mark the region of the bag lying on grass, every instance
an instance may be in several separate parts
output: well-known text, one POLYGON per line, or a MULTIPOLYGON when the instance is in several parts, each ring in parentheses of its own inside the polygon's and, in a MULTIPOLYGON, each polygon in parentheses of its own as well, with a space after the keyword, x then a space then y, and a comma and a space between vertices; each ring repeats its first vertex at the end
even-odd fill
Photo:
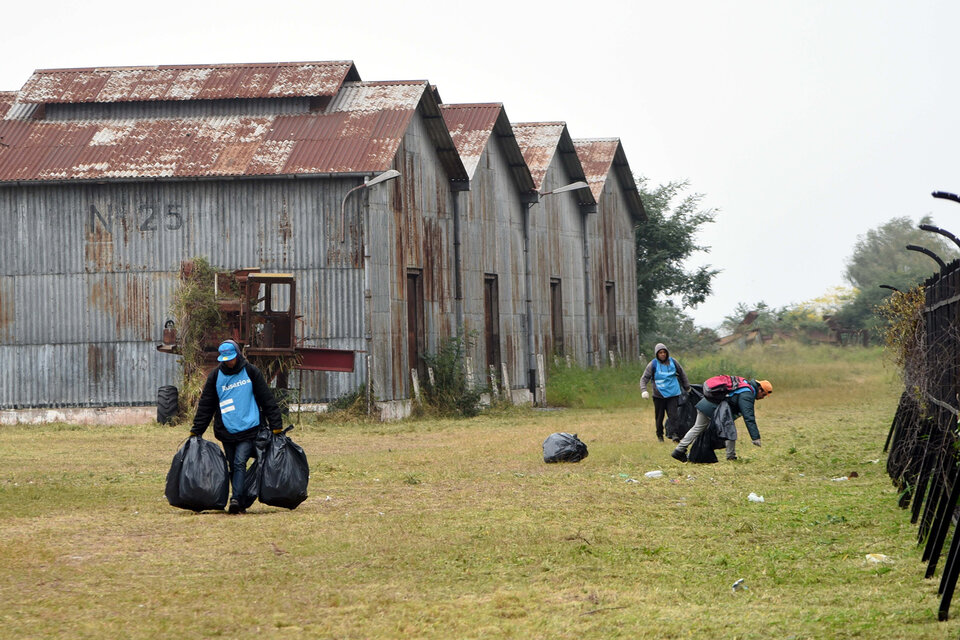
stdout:
POLYGON ((166 478, 165 496, 171 506, 199 512, 205 510, 221 510, 226 507, 228 498, 228 470, 227 461, 220 447, 215 443, 196 436, 192 436, 187 439, 174 456, 171 466, 166 478))
POLYGON ((258 497, 262 503, 272 506, 294 509, 307 498, 307 489, 309 481, 309 467, 305 453, 301 447, 295 443, 285 434, 294 427, 290 426, 279 434, 271 434, 264 447, 259 452, 259 459, 256 464, 256 471, 259 475, 259 486, 258 497))
POLYGON ((552 434, 547 437, 543 444, 543 454, 544 462, 548 463, 565 462, 578 462, 588 455, 587 446, 574 434, 561 432, 552 434))

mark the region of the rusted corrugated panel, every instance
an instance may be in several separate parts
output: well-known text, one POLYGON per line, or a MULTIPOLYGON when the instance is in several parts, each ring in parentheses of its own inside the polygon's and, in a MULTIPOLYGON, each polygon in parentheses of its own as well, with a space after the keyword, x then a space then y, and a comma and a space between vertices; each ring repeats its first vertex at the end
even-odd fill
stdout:
POLYGON ((150 101, 215 100, 245 98, 310 97, 333 96, 345 80, 360 80, 352 61, 322 62, 140 67, 121 67, 36 70, 22 89, 20 98, 23 102, 46 103, 66 103, 150 101))
POLYGON ((291 145, 291 151, 280 173, 289 174, 303 174, 383 171, 390 167, 402 137, 415 111, 415 104, 413 109, 346 112, 337 112, 318 117, 307 115, 279 117, 267 140, 281 148, 286 144, 291 145))
POLYGON ((543 186, 543 180, 556 152, 561 136, 565 129, 564 123, 513 123, 514 133, 534 181, 537 190, 541 190, 543 186))
MULTIPOLYGON (((425 82, 408 83, 348 83, 325 113, 269 116, 237 116, 79 121, 46 121, 0 120, 0 135, 7 146, 0 148, 0 182, 292 175, 383 171, 389 168, 412 117, 424 100, 433 100, 425 82)), ((455 151, 452 156, 442 156, 451 179, 466 179, 466 173, 455 151)), ((452 150, 454 145, 443 122, 430 122, 428 133, 452 150)))
POLYGON ((587 180, 598 203, 611 169, 617 173, 621 184, 618 188, 622 190, 631 217, 638 223, 646 218, 633 174, 628 163, 619 138, 604 138, 600 139, 578 139, 573 141, 587 180))
POLYGON ((484 104, 449 104, 441 105, 441 112, 469 176, 473 179, 481 154, 485 148, 502 109, 502 103, 488 103, 484 104))
POLYGON ((328 113, 346 111, 410 110, 417 107, 429 86, 426 81, 387 81, 383 82, 345 82, 327 109, 328 113))
POLYGON ((148 404, 156 401, 157 386, 176 383, 176 359, 170 356, 165 359, 157 358, 154 346, 143 343, 117 343, 107 344, 59 344, 0 346, 0 366, 6 374, 0 381, 0 409, 116 406, 148 404), (71 385, 64 385, 63 380, 71 380, 71 385), (132 398, 128 402, 117 398, 132 398))
POLYGON ((577 139, 573 141, 588 183, 595 198, 599 200, 610 169, 612 165, 614 156, 619 145, 619 140, 614 138, 606 139, 577 139))
POLYGON ((4 118, 10 110, 13 105, 16 101, 17 96, 17 92, 0 92, 0 119, 4 118))

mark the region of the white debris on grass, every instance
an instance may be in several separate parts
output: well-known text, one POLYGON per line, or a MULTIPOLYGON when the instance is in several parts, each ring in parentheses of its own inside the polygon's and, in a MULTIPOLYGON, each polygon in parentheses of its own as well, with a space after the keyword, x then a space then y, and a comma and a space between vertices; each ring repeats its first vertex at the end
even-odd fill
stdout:
POLYGON ((893 559, 884 554, 876 553, 870 553, 865 556, 866 561, 873 564, 883 564, 892 563, 893 559))
POLYGON ((663 476, 663 471, 661 470, 652 470, 654 471, 649 471, 644 474, 646 478, 659 478, 663 476))
POLYGON ((747 497, 750 502, 754 502, 761 503, 765 502, 764 497, 753 492, 751 492, 747 497))

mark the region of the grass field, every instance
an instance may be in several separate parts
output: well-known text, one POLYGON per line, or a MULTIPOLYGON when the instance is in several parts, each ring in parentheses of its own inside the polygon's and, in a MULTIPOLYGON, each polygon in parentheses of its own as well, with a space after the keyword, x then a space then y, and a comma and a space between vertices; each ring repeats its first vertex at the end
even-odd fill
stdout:
MULTIPOLYGON (((311 462, 311 497, 294 512, 256 505, 244 516, 174 510, 163 498, 164 476, 187 427, 58 425, 3 427, 0 442, 0 637, 5 638, 862 638, 956 638, 960 622, 936 622, 937 581, 925 581, 909 513, 896 508, 897 493, 886 475, 881 450, 900 390, 877 350, 783 349, 737 355, 733 363, 774 381, 775 394, 757 405, 763 448, 752 447, 743 428, 739 462, 681 466, 654 437, 652 403, 638 399, 636 368, 604 373, 601 382, 577 382, 575 373, 557 374, 557 392, 582 408, 552 410, 502 409, 465 421, 420 420, 389 424, 306 422, 291 434, 306 450, 311 462), (554 431, 576 432, 589 445, 590 457, 575 465, 544 465, 540 443, 554 431), (867 553, 886 554, 890 563, 868 564, 867 553), (749 589, 734 592, 730 586, 740 578, 749 589), (746 500, 752 491, 765 497, 762 504, 746 500), (658 468, 665 476, 650 480, 644 473, 658 468), (856 479, 833 481, 856 470, 856 479)), ((681 361, 692 371, 708 371, 717 361, 681 361)))

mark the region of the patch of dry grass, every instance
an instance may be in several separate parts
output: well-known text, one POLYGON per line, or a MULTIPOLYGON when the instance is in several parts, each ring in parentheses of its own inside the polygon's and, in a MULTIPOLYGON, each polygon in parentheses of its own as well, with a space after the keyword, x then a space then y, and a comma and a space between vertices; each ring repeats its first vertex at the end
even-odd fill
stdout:
POLYGON ((884 471, 880 452, 897 399, 897 387, 877 359, 805 363, 801 352, 791 357, 796 370, 822 373, 800 389, 783 384, 757 407, 764 447, 740 446, 743 462, 702 466, 680 465, 669 458, 670 445, 655 442, 651 404, 609 410, 499 411, 466 421, 424 420, 389 425, 306 423, 291 434, 307 451, 311 464, 311 497, 294 512, 257 505, 244 516, 176 511, 163 498, 164 475, 185 431, 150 425, 100 428, 65 425, 5 427, 0 442, 0 618, 4 637, 69 638, 131 637, 540 638, 955 638, 960 623, 936 623, 936 581, 925 582, 909 514, 896 508, 896 493, 884 471), (577 432, 590 448, 590 456, 577 465, 543 465, 540 444, 553 431, 577 432), (865 553, 885 553, 894 561, 881 566, 866 564, 865 553), (730 585, 741 577, 750 589, 734 593, 730 585), (830 480, 856 470, 860 476, 845 483, 830 480), (746 501, 749 492, 765 495, 763 505, 746 501), (665 477, 648 480, 643 473, 662 468, 665 477))

